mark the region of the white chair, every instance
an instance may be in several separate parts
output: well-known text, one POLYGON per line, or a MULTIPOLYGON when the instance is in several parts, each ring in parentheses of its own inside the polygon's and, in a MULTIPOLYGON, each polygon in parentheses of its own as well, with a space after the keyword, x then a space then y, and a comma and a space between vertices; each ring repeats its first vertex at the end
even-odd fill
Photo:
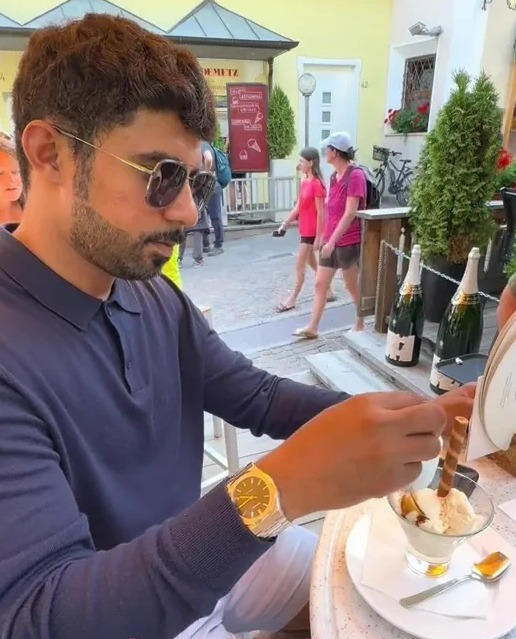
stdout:
MULTIPOLYGON (((236 429, 219 418, 215 416, 211 416, 213 421, 213 432, 215 439, 224 436, 225 449, 226 455, 221 454, 210 445, 204 442, 204 454, 212 460, 216 464, 222 468, 222 472, 207 480, 202 483, 202 490, 205 491, 217 484, 226 477, 237 472, 240 466, 236 429)), ((211 328, 212 326, 212 317, 211 308, 206 306, 198 306, 199 310, 202 312, 211 328)))

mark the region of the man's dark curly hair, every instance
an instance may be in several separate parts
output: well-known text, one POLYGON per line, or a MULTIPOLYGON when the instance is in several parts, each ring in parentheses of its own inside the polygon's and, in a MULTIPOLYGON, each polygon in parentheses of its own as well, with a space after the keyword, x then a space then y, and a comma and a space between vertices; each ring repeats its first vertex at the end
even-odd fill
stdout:
MULTIPOLYGON (((21 174, 25 185, 29 184, 29 164, 21 146, 21 136, 28 123, 36 119, 48 120, 82 138, 93 142, 115 127, 129 124, 139 109, 146 108, 152 110, 175 113, 185 128, 204 140, 211 140, 215 137, 216 117, 213 96, 204 78, 203 71, 193 54, 187 49, 176 45, 166 38, 148 32, 132 21, 123 18, 101 14, 87 14, 82 19, 41 29, 33 34, 21 59, 13 90, 13 113, 21 174)), ((88 156, 92 151, 85 145, 73 144, 75 156, 88 156)))

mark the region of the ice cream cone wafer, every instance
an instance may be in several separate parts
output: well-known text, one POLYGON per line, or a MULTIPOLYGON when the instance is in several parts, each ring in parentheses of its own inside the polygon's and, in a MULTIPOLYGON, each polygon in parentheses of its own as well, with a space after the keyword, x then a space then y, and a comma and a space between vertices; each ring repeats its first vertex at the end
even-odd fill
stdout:
POLYGON ((443 465, 443 468, 437 492, 438 497, 444 498, 448 495, 453 485, 454 476, 458 465, 459 459, 466 436, 469 421, 463 417, 456 417, 448 445, 443 465))

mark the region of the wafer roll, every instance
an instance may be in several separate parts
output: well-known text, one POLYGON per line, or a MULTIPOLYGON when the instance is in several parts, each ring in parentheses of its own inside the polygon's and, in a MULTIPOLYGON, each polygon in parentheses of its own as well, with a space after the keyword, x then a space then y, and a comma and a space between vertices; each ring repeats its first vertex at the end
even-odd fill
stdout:
POLYGON ((438 497, 445 498, 451 490, 459 459, 466 436, 469 421, 463 417, 456 417, 448 445, 444 461, 443 468, 437 492, 438 497))

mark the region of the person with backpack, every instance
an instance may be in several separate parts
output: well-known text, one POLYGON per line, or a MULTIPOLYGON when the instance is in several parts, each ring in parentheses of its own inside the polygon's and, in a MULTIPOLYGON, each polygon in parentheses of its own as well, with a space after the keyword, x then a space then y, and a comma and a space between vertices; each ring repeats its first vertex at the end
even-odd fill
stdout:
POLYGON ((215 256, 223 253, 224 231, 222 216, 222 191, 231 180, 231 172, 227 156, 224 152, 207 142, 202 142, 203 161, 204 167, 208 170, 213 171, 217 176, 217 180, 216 189, 207 204, 207 214, 214 231, 214 245, 211 249, 210 242, 210 231, 209 226, 203 231, 203 252, 211 256, 215 256))
MULTIPOLYGON (((294 335, 303 339, 317 339, 320 320, 326 304, 328 291, 337 270, 341 270, 346 288, 358 309, 358 288, 361 229, 360 220, 355 216, 358 210, 367 206, 367 180, 364 170, 354 163, 355 150, 352 144, 350 136, 346 131, 332 134, 320 144, 325 148, 327 162, 336 169, 330 179, 323 236, 323 241, 316 276, 314 302, 311 319, 307 327, 295 330, 294 335)), ((356 316, 354 330, 363 330, 363 319, 356 316)))
MULTIPOLYGON (((324 223, 324 203, 326 196, 326 188, 320 167, 320 155, 318 149, 311 147, 306 147, 300 151, 299 169, 302 176, 299 188, 299 196, 293 209, 277 230, 272 235, 276 237, 283 237, 289 225, 297 220, 300 242, 296 262, 296 272, 294 289, 285 301, 276 306, 276 311, 280 313, 289 311, 295 308, 298 297, 303 287, 307 265, 316 272, 317 268, 317 262, 316 255, 321 246, 324 223)), ((329 288, 327 301, 333 301, 337 298, 329 288)))

